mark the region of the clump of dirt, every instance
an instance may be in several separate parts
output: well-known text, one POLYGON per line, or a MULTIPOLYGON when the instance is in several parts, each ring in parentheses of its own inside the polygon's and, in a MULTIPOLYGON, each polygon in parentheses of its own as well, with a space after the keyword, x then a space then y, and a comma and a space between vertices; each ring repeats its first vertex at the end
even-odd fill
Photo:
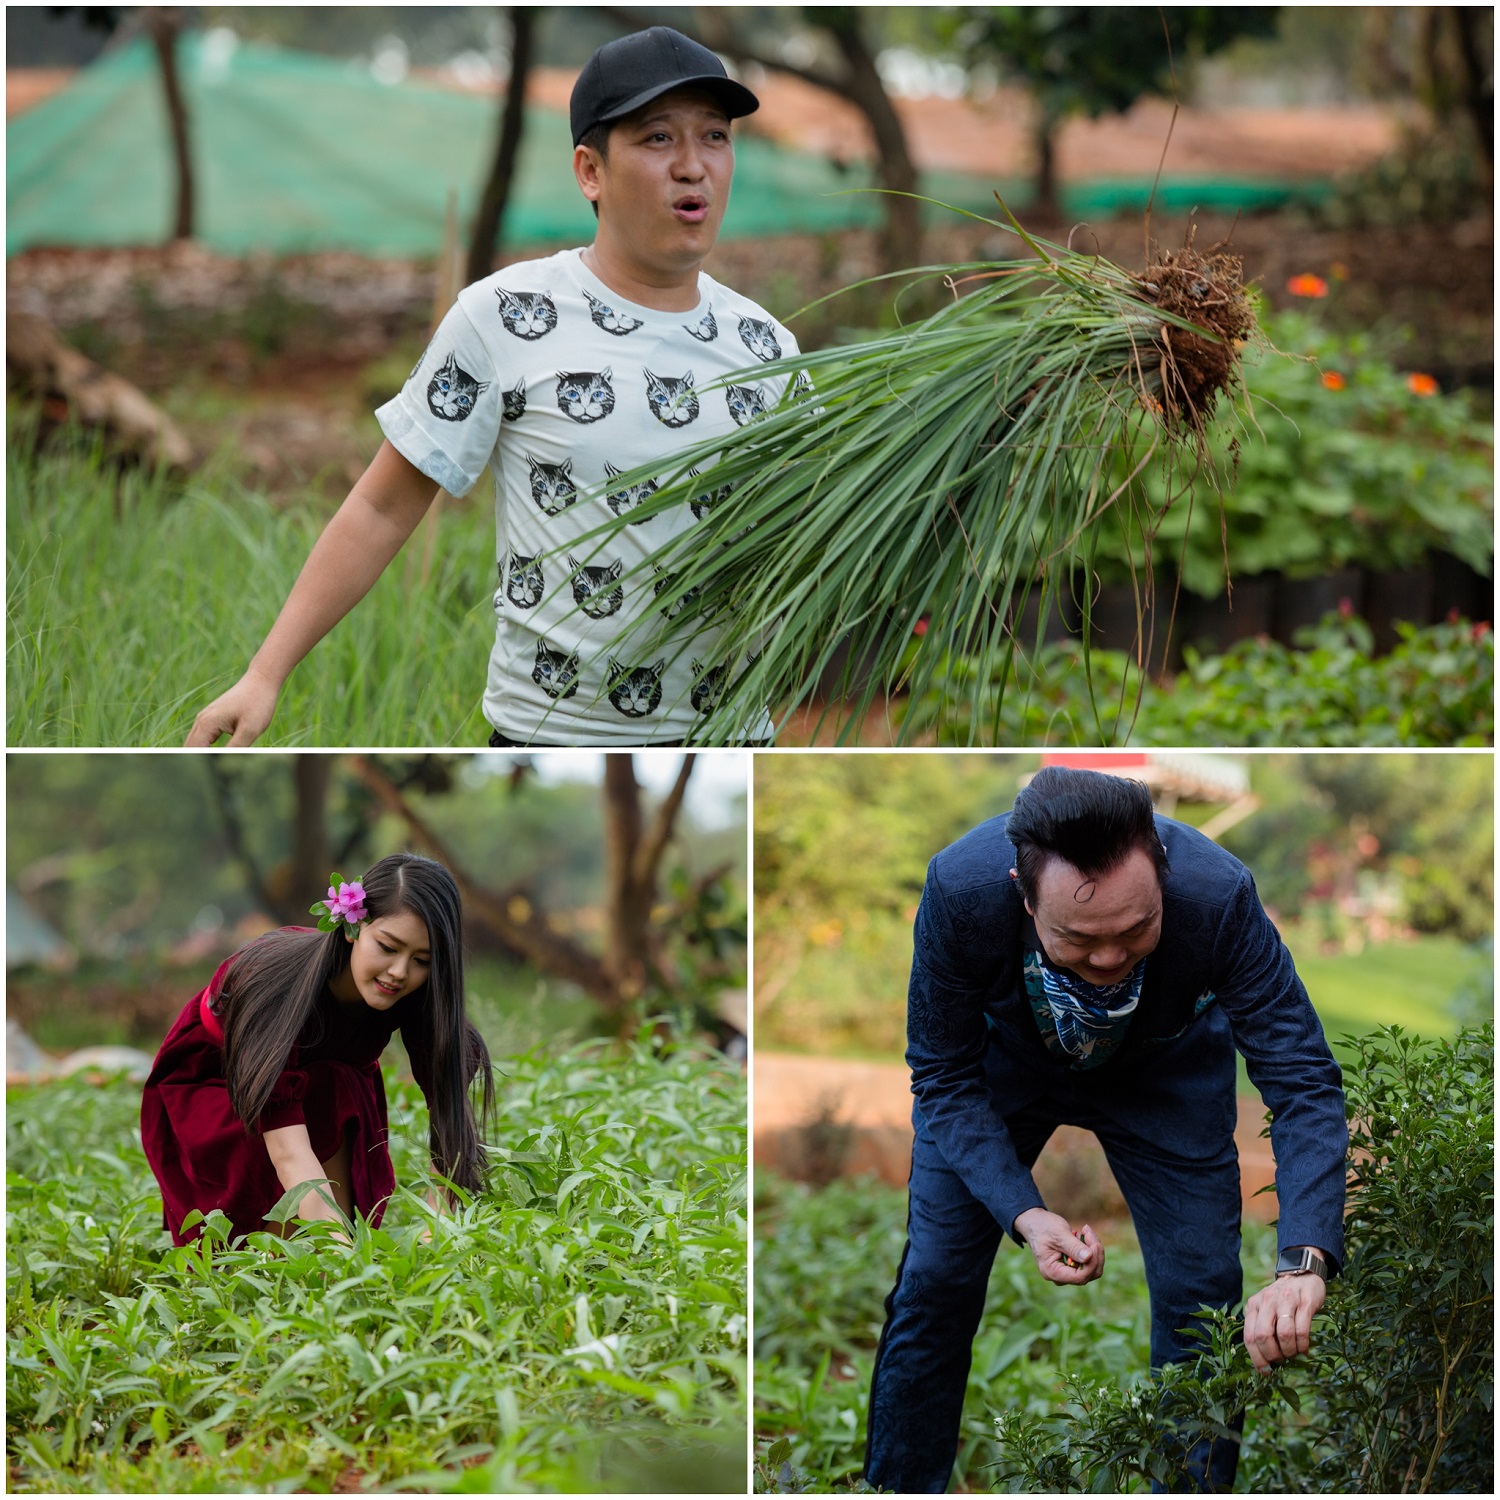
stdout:
POLYGON ((1242 259, 1216 246, 1204 255, 1194 249, 1191 234, 1181 250, 1162 252, 1154 245, 1152 262, 1132 277, 1143 299, 1204 331, 1200 333, 1165 321, 1158 334, 1159 367, 1147 376, 1159 374, 1160 388, 1152 393, 1168 423, 1201 435, 1220 393, 1231 394, 1239 375, 1239 351, 1257 323, 1245 290, 1242 259))

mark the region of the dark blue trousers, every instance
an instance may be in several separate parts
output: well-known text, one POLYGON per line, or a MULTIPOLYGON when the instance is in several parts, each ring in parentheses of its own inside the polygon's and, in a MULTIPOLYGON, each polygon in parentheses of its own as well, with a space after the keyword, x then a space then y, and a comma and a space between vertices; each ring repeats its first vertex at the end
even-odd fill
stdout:
MULTIPOLYGON (((1181 1333, 1201 1304, 1230 1307, 1241 1298, 1239 1173, 1235 1142, 1235 1058, 1227 1021, 1213 1008, 1171 1046, 1122 1076, 1034 1064, 1034 1047, 1007 1047, 1005 1032, 995 1032, 986 1061, 987 1079, 1021 1161, 1030 1168, 1057 1125, 1075 1125, 1096 1133, 1129 1208, 1143 1254, 1151 1307, 1151 1367, 1194 1358, 1196 1352, 1181 1333)), ((951 1169, 917 1110, 909 1202, 908 1237, 876 1358, 870 1396, 865 1476, 881 1490, 908 1493, 944 1492, 955 1460, 972 1348, 1002 1227, 951 1169)), ((1195 1489, 1232 1490, 1239 1446, 1221 1441, 1194 1451, 1195 1489)), ((1037 1277, 1038 1297, 1066 1297, 1070 1291, 1037 1277)))

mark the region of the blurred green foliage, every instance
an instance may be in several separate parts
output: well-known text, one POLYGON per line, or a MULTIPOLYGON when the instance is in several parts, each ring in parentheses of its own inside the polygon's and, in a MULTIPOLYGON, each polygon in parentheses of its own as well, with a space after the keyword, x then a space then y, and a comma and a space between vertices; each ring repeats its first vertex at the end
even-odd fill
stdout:
POLYGON ((940 685, 906 705, 910 722, 944 745, 969 745, 977 737, 997 744, 1269 747, 1446 746, 1489 745, 1494 739, 1494 636, 1489 624, 1456 620, 1423 628, 1398 624, 1399 643, 1388 655, 1375 656, 1370 628, 1360 619, 1331 612, 1317 625, 1299 630, 1292 648, 1263 636, 1242 640, 1219 655, 1184 647, 1185 668, 1173 678, 1151 679, 1125 651, 1087 650, 1076 640, 1046 645, 1015 667, 1003 662, 985 677, 971 658, 953 658, 940 685))
MULTIPOLYGON (((1311 755, 1246 757, 1260 809, 1225 833, 1221 841, 1249 866, 1299 960, 1306 955, 1315 1007, 1328 986, 1330 1030, 1363 1030, 1384 1019, 1427 1033, 1447 1032, 1451 995, 1470 980, 1476 961, 1463 945, 1489 932, 1493 899, 1493 763, 1489 755, 1311 755), (1427 946, 1389 945, 1409 928, 1428 935, 1427 946)), ((757 757, 755 816, 757 1045, 852 1055, 898 1056, 904 1045, 905 992, 911 954, 911 928, 929 858, 974 825, 1009 808, 1022 778, 1041 764, 1038 753, 975 755, 865 753, 757 757)), ((1215 808, 1182 803, 1175 814, 1187 822, 1204 822, 1215 808)))
POLYGON ((1447 1043, 1421 1043, 1395 1029, 1362 1039, 1345 1080, 1351 1125, 1349 1218, 1345 1266, 1312 1330, 1312 1352, 1268 1378, 1254 1374, 1230 1316, 1221 1319, 1196 1370, 1181 1367, 1162 1380, 1125 1384, 1071 1375, 1066 1409, 1040 1417, 1012 1406, 996 1408, 995 1426, 1004 1451, 996 1473, 1003 1489, 1055 1493, 1179 1486, 1185 1477, 1174 1454, 1201 1436, 1224 1435, 1228 1412, 1249 1407, 1239 1484, 1250 1493, 1491 1493, 1494 1488, 1493 1405, 1493 1027, 1486 1025, 1447 1043))
MULTIPOLYGON (((1150 550, 1157 569, 1176 567, 1186 589, 1209 598, 1223 593, 1227 568, 1231 580, 1275 569, 1303 577, 1354 564, 1376 569, 1410 568, 1435 549, 1455 554, 1481 573, 1489 573, 1493 556, 1493 423, 1480 412, 1470 392, 1417 394, 1404 373, 1379 356, 1369 331, 1335 331, 1318 312, 1285 311, 1261 316, 1266 343, 1244 351, 1246 397, 1209 426, 1206 464, 1187 477, 1180 456, 1161 458, 1142 476, 1155 535, 1150 550)), ((1117 506, 1116 524, 1102 527, 1099 557, 1103 577, 1126 581, 1143 550, 1134 515, 1117 506)), ((1341 286, 1329 284, 1329 316, 1336 316, 1341 286)))

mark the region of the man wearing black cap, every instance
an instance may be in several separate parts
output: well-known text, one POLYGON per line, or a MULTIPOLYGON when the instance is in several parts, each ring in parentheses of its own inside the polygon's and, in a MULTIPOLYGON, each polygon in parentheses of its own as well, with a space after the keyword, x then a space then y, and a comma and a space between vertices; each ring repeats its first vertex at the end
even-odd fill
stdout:
MULTIPOLYGON (((1031 1250, 1042 1278, 1067 1287, 1102 1276, 1106 1251, 1096 1235, 1046 1208, 1030 1169, 1060 1123, 1095 1132, 1130 1208, 1151 1294, 1151 1366, 1193 1358, 1190 1328, 1202 1303, 1228 1308, 1241 1297, 1239 1172, 1235 1145, 1237 1048, 1272 1115, 1280 1256, 1274 1277, 1246 1302, 1244 1340, 1259 1370, 1309 1350, 1311 1321, 1342 1258, 1346 1131, 1341 1076, 1301 982, 1243 864, 1191 828, 1155 814, 1145 785, 1109 775, 1054 766, 1040 771, 1007 814, 984 823, 932 859, 917 916, 907 1018, 915 1129, 907 1238, 872 1374, 865 1477, 882 1491, 929 1493, 945 1489, 956 1454, 971 1350, 995 1253, 1005 1233, 1031 1250)), ((1193 1489, 1232 1490, 1238 1451, 1232 1439, 1196 1443, 1184 1464, 1193 1489)))
MULTIPOLYGON (((660 549, 722 498, 709 475, 690 504, 643 519, 610 543, 595 536, 604 522, 638 507, 658 482, 617 483, 624 472, 651 464, 666 478, 676 451, 746 424, 778 401, 788 381, 779 363, 762 378, 718 385, 725 375, 797 354, 792 335, 754 303, 711 280, 699 270, 717 240, 733 177, 732 121, 759 105, 709 50, 667 27, 654 27, 601 47, 583 68, 570 100, 575 179, 599 220, 593 244, 504 269, 462 291, 399 395, 376 412, 387 442, 317 543, 275 625, 240 683, 198 715, 189 744, 250 743, 269 723, 281 685, 294 665, 366 592, 424 515, 436 485, 462 496, 488 465, 495 477, 499 586, 494 597, 497 627, 484 703, 494 745, 671 745, 687 737, 739 664, 718 659, 716 629, 701 625, 673 651, 654 660, 617 660, 610 648, 636 617, 677 606, 670 576, 658 568, 653 588, 638 583, 660 549)), ((764 723, 744 726, 751 740, 770 732, 764 723)))

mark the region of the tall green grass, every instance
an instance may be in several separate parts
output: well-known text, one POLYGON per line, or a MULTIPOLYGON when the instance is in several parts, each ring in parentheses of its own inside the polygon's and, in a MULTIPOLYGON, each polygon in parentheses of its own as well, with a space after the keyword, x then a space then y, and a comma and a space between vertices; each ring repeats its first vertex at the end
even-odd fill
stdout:
POLYGON ((598 1045, 502 1062, 495 1178, 490 1192, 434 1225, 420 1200, 427 1117, 412 1086, 390 1088, 398 1193, 380 1229, 359 1225, 349 1246, 310 1225, 289 1242, 261 1232, 237 1248, 171 1247, 161 1227, 161 1201, 138 1142, 139 1088, 66 1082, 11 1095, 7 1123, 7 1488, 14 1492, 324 1491, 351 1488, 496 1492, 745 1491, 745 1088, 738 1072, 715 1057, 641 1041, 624 1050, 598 1045))
MULTIPOLYGON (((273 621, 326 518, 326 508, 311 503, 284 510, 236 484, 214 464, 183 486, 142 470, 119 470, 87 439, 74 433, 37 451, 30 419, 11 413, 7 446, 7 733, 10 746, 181 745, 196 712, 239 677, 273 621)), ((493 629, 494 540, 488 506, 478 503, 451 506, 436 523, 430 517, 365 600, 291 675, 263 745, 484 745, 489 733, 479 711, 493 629), (438 525, 427 584, 420 581, 427 526, 438 525)))

